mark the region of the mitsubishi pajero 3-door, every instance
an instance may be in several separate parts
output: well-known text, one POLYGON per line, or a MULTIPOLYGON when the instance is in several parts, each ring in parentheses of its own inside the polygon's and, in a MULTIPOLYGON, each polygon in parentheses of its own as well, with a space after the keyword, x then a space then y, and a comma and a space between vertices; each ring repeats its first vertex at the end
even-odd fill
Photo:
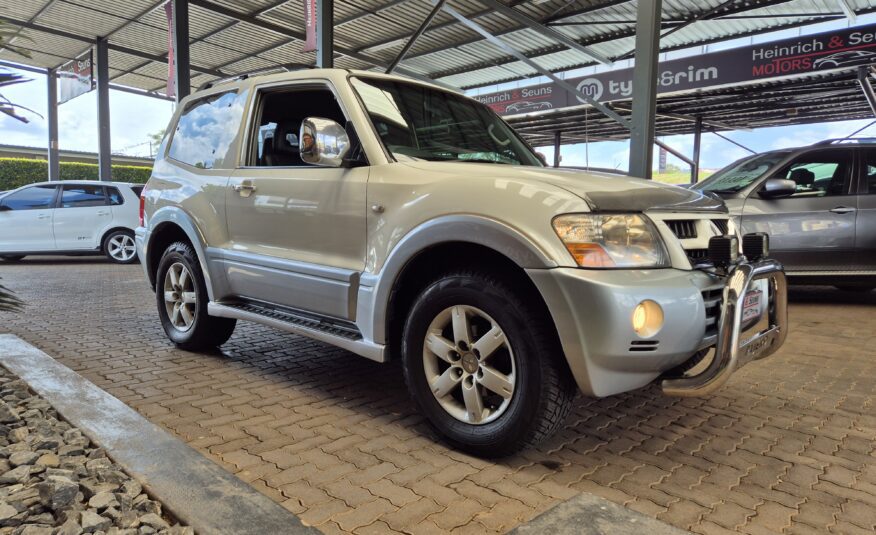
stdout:
POLYGON ((172 120, 141 201, 141 224, 135 236, 142 263, 156 294, 159 317, 170 340, 185 350, 216 347, 229 340, 237 320, 253 321, 327 342, 379 362, 401 358, 408 389, 420 410, 453 445, 482 456, 503 456, 548 437, 561 425, 578 390, 589 396, 607 396, 643 387, 659 379, 667 395, 704 396, 721 386, 738 366, 773 353, 786 337, 786 285, 781 265, 767 258, 766 236, 746 235, 741 245, 722 202, 700 193, 638 179, 546 168, 535 152, 489 108, 467 97, 434 86, 397 77, 336 69, 303 71, 223 82, 185 98, 172 120))

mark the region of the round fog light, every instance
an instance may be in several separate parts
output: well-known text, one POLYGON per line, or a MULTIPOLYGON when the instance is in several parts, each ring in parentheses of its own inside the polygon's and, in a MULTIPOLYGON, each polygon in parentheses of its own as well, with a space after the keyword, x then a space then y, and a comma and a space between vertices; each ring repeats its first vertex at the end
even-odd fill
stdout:
POLYGON ((645 300, 638 304, 634 310, 632 317, 632 326, 634 330, 640 337, 647 338, 656 335, 662 327, 664 322, 664 315, 661 307, 655 302, 651 300, 645 300))

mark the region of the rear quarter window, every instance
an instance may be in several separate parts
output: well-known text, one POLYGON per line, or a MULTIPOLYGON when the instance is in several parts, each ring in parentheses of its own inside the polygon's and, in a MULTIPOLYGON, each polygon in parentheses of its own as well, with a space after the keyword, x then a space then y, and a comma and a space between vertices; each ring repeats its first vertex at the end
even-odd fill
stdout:
POLYGON ((167 155, 172 159, 198 168, 207 169, 230 167, 234 165, 233 159, 234 155, 230 149, 237 136, 246 101, 246 92, 238 93, 233 91, 208 96, 189 103, 180 116, 173 134, 167 155))

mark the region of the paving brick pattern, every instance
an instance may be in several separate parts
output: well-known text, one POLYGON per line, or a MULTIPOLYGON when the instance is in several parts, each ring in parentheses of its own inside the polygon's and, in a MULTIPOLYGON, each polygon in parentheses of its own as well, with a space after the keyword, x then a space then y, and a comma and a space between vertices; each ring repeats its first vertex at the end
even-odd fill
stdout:
POLYGON ((876 526, 876 384, 873 373, 876 359, 876 294, 847 294, 825 289, 792 290, 790 342, 771 360, 750 364, 710 399, 666 399, 654 388, 601 400, 579 398, 563 431, 542 447, 499 462, 483 461, 448 449, 433 434, 409 403, 398 364, 379 365, 326 345, 251 324, 242 324, 220 354, 195 354, 177 350, 167 342, 157 322, 154 302, 138 266, 115 266, 96 260, 30 260, 18 265, 0 264, 0 277, 30 304, 25 315, 0 315, 0 330, 15 333, 60 360, 326 533, 344 532, 365 533, 500 533, 525 521, 584 490, 696 533, 872 533, 876 526))

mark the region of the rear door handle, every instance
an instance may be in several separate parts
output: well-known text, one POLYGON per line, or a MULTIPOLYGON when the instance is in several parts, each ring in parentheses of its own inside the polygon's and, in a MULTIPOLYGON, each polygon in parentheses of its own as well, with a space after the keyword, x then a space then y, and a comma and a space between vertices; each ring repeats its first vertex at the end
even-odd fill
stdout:
POLYGON ((51 217, 51 215, 47 215, 43 214, 44 215, 39 215, 38 218, 40 220, 50 219, 51 217))
POLYGON ((106 216, 111 214, 107 211, 100 211, 96 213, 98 214, 96 215, 101 216, 106 216))
POLYGON ((831 213, 840 214, 844 214, 856 212, 856 208, 850 207, 845 207, 841 206, 830 210, 831 213))

